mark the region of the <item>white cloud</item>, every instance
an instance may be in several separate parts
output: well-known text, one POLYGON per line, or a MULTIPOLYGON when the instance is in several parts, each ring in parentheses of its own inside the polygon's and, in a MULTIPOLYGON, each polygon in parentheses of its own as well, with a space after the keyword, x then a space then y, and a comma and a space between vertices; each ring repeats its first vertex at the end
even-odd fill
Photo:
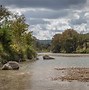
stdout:
MULTIPOLYGON (((83 31, 88 32, 89 32, 89 0, 87 0, 87 2, 83 4, 82 9, 79 4, 79 6, 76 6, 79 8, 75 8, 75 6, 71 8, 70 7, 66 8, 56 9, 41 7, 35 8, 37 7, 30 8, 32 7, 26 7, 24 8, 12 6, 8 7, 10 6, 6 7, 13 12, 16 12, 20 14, 24 14, 26 17, 27 21, 30 25, 30 28, 29 28, 32 32, 33 30, 33 35, 37 37, 39 39, 51 39, 54 34, 63 32, 65 30, 69 28, 72 28, 79 32, 83 31)), ((65 1, 67 0, 62 0, 65 1)))

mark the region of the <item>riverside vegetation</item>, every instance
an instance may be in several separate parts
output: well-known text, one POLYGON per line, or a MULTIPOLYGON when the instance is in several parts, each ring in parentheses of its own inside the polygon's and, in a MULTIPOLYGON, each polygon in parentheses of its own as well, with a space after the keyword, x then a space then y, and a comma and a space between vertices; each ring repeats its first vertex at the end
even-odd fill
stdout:
POLYGON ((75 30, 73 29, 67 29, 61 34, 55 34, 52 39, 53 40, 36 40, 35 43, 36 47, 38 52, 48 52, 52 51, 54 53, 89 53, 89 33, 84 33, 83 31, 79 33, 75 30))
POLYGON ((26 23, 26 19, 25 19, 24 15, 13 14, 12 12, 8 11, 8 9, 7 9, 1 5, 0 8, 0 61, 1 63, 5 63, 9 61, 17 61, 17 62, 26 60, 27 59, 31 59, 35 57, 36 57, 36 51, 34 49, 34 37, 32 36, 32 32, 28 30, 29 25, 26 23))
MULTIPOLYGON (((19 71, 0 71, 0 90, 30 90, 56 90, 65 90, 63 89, 70 90, 75 90, 76 88, 78 89, 85 90, 83 89, 89 90, 89 83, 85 83, 73 82, 71 81, 76 80, 84 82, 89 82, 89 62, 88 57, 79 57, 79 54, 78 55, 78 56, 74 58, 69 56, 74 56, 76 55, 64 54, 68 56, 66 57, 57 57, 61 54, 52 54, 56 57, 55 58, 55 60, 45 61, 43 61, 41 56, 39 56, 39 60, 36 62, 29 62, 22 63, 20 64, 21 68, 19 71), (53 80, 60 80, 64 81, 66 80, 70 82, 61 82, 63 83, 57 81, 53 82, 53 80), (83 66, 82 67, 82 68, 79 67, 83 66), (57 56, 54 55, 59 55, 57 56), (55 67, 56 65, 56 69, 55 67)), ((39 44, 36 44, 36 38, 32 36, 32 31, 31 33, 28 29, 29 25, 26 23, 24 15, 13 14, 5 8, 1 6, 0 7, 0 61, 1 63, 5 63, 7 62, 6 66, 13 62, 11 61, 18 61, 16 62, 23 61, 29 59, 35 58, 36 57, 36 53, 35 48, 36 50, 38 49, 39 51, 39 48, 43 49, 44 47, 43 45, 42 48, 39 44)), ((74 53, 89 53, 89 34, 80 34, 76 32, 76 31, 72 29, 68 29, 61 34, 57 34, 53 37, 51 46, 48 42, 49 45, 45 46, 45 51, 47 48, 50 52, 51 49, 54 53, 55 52, 74 53)), ((13 67, 9 66, 11 70, 14 69, 19 69, 18 64, 16 64, 16 68, 11 68, 13 67)), ((48 58, 49 58, 49 56, 45 56, 48 58)))
POLYGON ((57 34, 53 36, 52 41, 52 45, 51 46, 52 52, 57 53, 89 53, 89 33, 84 33, 86 34, 76 32, 76 31, 72 29, 68 29, 66 30, 61 34, 57 34))
POLYGON ((27 59, 31 59, 37 56, 36 51, 41 51, 39 52, 48 51, 46 52, 52 51, 54 53, 89 53, 89 33, 83 34, 84 33, 79 33, 72 29, 68 29, 66 30, 61 34, 55 34, 52 39, 52 42, 51 40, 47 41, 47 44, 42 44, 38 42, 38 38, 37 40, 33 35, 32 37, 32 32, 28 30, 29 26, 26 22, 26 20, 24 16, 24 15, 13 14, 12 12, 8 11, 8 9, 7 9, 1 5, 0 8, 0 61, 1 63, 5 63, 12 60, 13 61, 17 61, 17 62, 26 60, 27 59))

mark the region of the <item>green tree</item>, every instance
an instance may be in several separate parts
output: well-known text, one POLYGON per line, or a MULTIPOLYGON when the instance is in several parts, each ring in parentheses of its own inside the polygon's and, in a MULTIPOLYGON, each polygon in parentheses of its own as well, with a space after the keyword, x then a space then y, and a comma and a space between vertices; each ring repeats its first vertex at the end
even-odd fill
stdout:
POLYGON ((15 15, 11 13, 9 15, 9 11, 5 8, 1 7, 0 10, 1 10, 0 15, 0 22, 1 20, 0 29, 0 58, 2 61, 4 63, 10 60, 21 61, 28 59, 26 58, 31 59, 29 58, 28 57, 28 56, 32 58, 34 58, 36 55, 36 53, 33 46, 33 38, 32 34, 28 29, 29 25, 26 23, 26 19, 25 19, 24 15, 19 15, 15 14, 15 15))
POLYGON ((57 53, 61 52, 61 34, 55 34, 52 39, 52 44, 51 48, 52 52, 57 53))
POLYGON ((77 41, 78 33, 74 30, 72 29, 69 29, 65 30, 62 34, 61 40, 62 46, 62 47, 64 50, 65 51, 68 53, 71 53, 76 51, 77 45, 77 41))
POLYGON ((62 34, 58 34, 54 35, 53 39, 52 40, 52 44, 53 52, 62 52, 71 53, 76 51, 77 45, 77 40, 78 34, 75 30, 71 29, 69 29, 65 30, 62 34))
POLYGON ((8 10, 1 5, 0 6, 0 21, 5 18, 8 18, 11 14, 8 10))

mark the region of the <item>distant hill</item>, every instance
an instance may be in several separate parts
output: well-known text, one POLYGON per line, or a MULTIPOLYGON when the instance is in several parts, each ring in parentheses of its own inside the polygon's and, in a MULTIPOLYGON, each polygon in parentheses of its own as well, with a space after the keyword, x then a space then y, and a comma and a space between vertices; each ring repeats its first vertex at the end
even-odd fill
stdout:
POLYGON ((45 45, 47 44, 51 44, 51 41, 53 40, 38 40, 38 43, 45 45))

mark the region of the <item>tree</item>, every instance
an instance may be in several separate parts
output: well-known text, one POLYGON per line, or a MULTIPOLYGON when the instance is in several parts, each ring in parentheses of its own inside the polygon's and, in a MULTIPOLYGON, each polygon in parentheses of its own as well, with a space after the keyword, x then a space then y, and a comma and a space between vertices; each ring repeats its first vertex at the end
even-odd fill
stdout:
POLYGON ((53 36, 52 42, 52 46, 53 52, 62 52, 71 53, 76 51, 77 45, 77 40, 78 34, 75 30, 71 29, 69 29, 65 30, 62 34, 57 34, 53 36))
POLYGON ((61 34, 55 34, 52 39, 52 47, 51 45, 52 52, 57 53, 59 53, 61 50, 61 34))
POLYGON ((80 33, 78 37, 78 43, 77 52, 80 53, 89 53, 89 43, 88 45, 89 41, 89 33, 83 34, 80 33))
POLYGON ((65 30, 62 34, 61 39, 62 46, 64 50, 68 53, 71 53, 76 51, 77 45, 77 40, 78 34, 75 30, 71 29, 69 29, 65 30))
POLYGON ((36 55, 36 53, 34 49, 33 48, 33 38, 32 34, 28 29, 29 25, 26 23, 26 19, 25 19, 24 15, 11 14, 9 14, 9 12, 6 8, 2 8, 1 6, 0 10, 3 12, 0 12, 0 22, 1 20, 0 29, 0 58, 2 61, 4 63, 10 60, 21 61, 25 60, 29 57, 28 56, 32 58, 34 58, 36 55))
POLYGON ((9 11, 1 5, 0 6, 0 29, 2 26, 2 24, 5 24, 7 20, 8 20, 10 15, 11 15, 11 12, 9 11))

